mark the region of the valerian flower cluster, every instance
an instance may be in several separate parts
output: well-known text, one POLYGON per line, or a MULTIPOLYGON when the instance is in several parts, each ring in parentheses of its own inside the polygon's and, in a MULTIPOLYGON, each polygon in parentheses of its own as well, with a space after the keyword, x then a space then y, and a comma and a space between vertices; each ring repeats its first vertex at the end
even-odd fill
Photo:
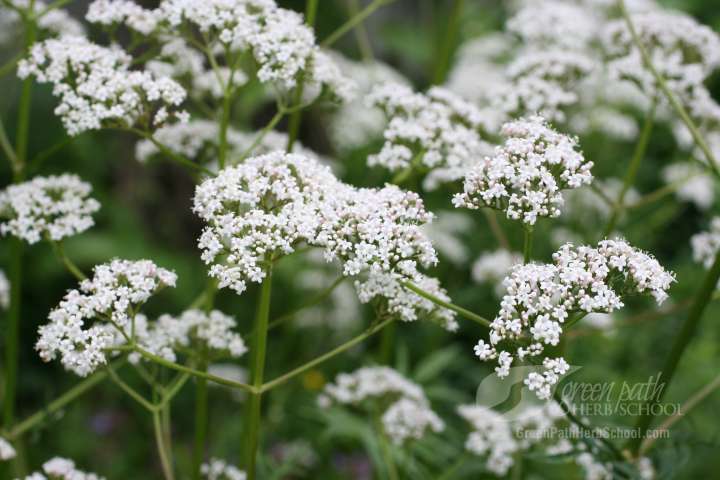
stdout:
MULTIPOLYGON (((239 294, 246 290, 248 282, 260 283, 265 277, 268 264, 304 245, 322 248, 327 261, 340 261, 344 276, 361 277, 356 284, 363 302, 377 296, 387 297, 389 310, 408 322, 417 318, 417 310, 433 313, 438 308, 402 287, 400 281, 407 280, 421 283, 444 296, 436 280, 430 280, 419 271, 419 267, 429 267, 438 260, 430 242, 419 227, 432 219, 417 194, 391 186, 380 189, 355 188, 339 181, 326 166, 302 155, 273 152, 247 159, 243 164, 221 170, 217 177, 206 180, 197 188, 194 201, 194 211, 208 224, 199 241, 203 260, 211 266, 208 274, 218 279, 220 288, 229 287, 239 294)), ((448 311, 437 314, 449 328, 454 328, 453 313, 448 311)))
POLYGON ((101 206, 95 199, 90 198, 91 186, 75 175, 65 174, 59 176, 37 177, 27 182, 11 185, 0 194, 0 232, 4 235, 10 234, 33 244, 45 239, 56 241, 85 231, 94 225, 93 215, 101 206))
POLYGON ((397 445, 413 439, 421 439, 428 431, 439 432, 444 429, 444 423, 431 408, 422 388, 389 367, 365 367, 352 372, 338 375, 334 383, 326 385, 318 401, 321 407, 327 408, 334 404, 354 406, 371 412, 380 410, 381 422, 385 434, 397 445))
POLYGON ((496 372, 501 377, 507 376, 514 362, 539 360, 542 366, 541 372, 530 372, 524 383, 542 399, 550 398, 552 388, 570 368, 563 357, 539 359, 546 346, 559 344, 564 324, 577 321, 582 315, 594 312, 610 313, 623 307, 622 296, 634 294, 650 294, 660 305, 667 297, 667 291, 675 278, 652 257, 621 240, 603 240, 596 247, 564 245, 553 256, 553 264, 519 264, 514 267, 504 283, 507 292, 502 299, 500 311, 492 323, 489 341, 480 340, 475 347, 476 354, 482 361, 497 360, 496 372), (513 342, 520 342, 520 346, 510 348, 513 342))

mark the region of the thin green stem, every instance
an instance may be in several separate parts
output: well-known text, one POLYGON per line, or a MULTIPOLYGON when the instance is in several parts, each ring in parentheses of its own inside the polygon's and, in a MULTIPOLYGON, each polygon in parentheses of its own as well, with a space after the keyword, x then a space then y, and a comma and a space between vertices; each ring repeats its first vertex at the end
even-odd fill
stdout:
POLYGON ((252 392, 247 402, 245 415, 242 454, 245 470, 249 480, 256 480, 256 465, 258 449, 260 441, 261 402, 262 398, 264 373, 266 357, 267 338, 272 285, 272 266, 268 266, 266 276, 262 283, 259 301, 256 313, 255 324, 256 335, 253 340, 251 370, 251 382, 256 391, 252 392))
POLYGON ((67 137, 62 140, 54 145, 42 151, 36 155, 28 161, 28 170, 31 175, 33 171, 37 171, 44 161, 49 158, 69 144, 73 142, 77 137, 73 136, 74 137, 67 137))
MULTIPOLYGON (((340 275, 333 283, 308 301, 299 307, 286 314, 283 315, 273 320, 269 325, 269 330, 271 330, 295 316, 300 312, 304 310, 320 303, 330 296, 332 293, 347 277, 340 275)), ((254 329, 248 336, 248 338, 254 336, 255 332, 254 329)))
MULTIPOLYGON (((656 431, 667 431, 676 423, 681 420, 695 407, 716 390, 720 387, 720 374, 709 383, 704 386, 681 405, 677 412, 669 417, 659 425, 656 431)), ((640 457, 645 456, 659 436, 655 435, 643 440, 639 453, 640 457)))
POLYGON ((321 42, 321 46, 324 48, 328 48, 349 31, 355 27, 359 23, 363 21, 377 9, 385 5, 392 3, 395 0, 374 0, 374 1, 328 36, 328 37, 321 42))
POLYGON ((165 480, 174 480, 174 474, 171 462, 168 448, 166 444, 165 435, 163 428, 161 416, 160 412, 154 411, 152 415, 153 419, 153 424, 156 442, 157 447, 165 480))
POLYGON ((382 423, 378 415, 376 416, 375 425, 379 441, 384 463, 387 470, 388 480, 399 480, 398 470, 392 455, 392 451, 387 436, 384 431, 382 423))
POLYGON ((618 0, 622 16, 625 20, 632 38, 641 55, 643 62, 648 70, 653 76, 658 86, 690 132, 695 142, 707 159, 708 165, 703 164, 704 166, 709 167, 716 177, 720 178, 720 173, 715 156, 698 128, 674 93, 670 89, 665 80, 655 67, 649 54, 642 42, 633 23, 630 15, 627 10, 624 0, 618 0))
MULTIPOLYGON (((15 440, 39 424, 46 420, 51 416, 107 378, 107 371, 103 370, 95 373, 78 383, 63 394, 54 400, 37 412, 24 420, 16 424, 7 436, 8 440, 15 440)), ((120 361, 112 365, 116 368, 122 365, 124 361, 120 361)))
MULTIPOLYGON (((355 38, 362 57, 365 62, 374 62, 374 55, 368 33, 363 21, 357 23, 354 29, 355 38)), ((351 18, 352 18, 360 13, 359 3, 358 0, 349 0, 348 6, 351 18)))
POLYGON ((111 366, 107 366, 107 371, 110 379, 117 385, 134 400, 149 411, 154 413, 158 411, 158 407, 154 404, 146 399, 139 393, 120 378, 111 366))
POLYGON ((317 366, 360 343, 379 331, 392 322, 395 318, 390 318, 378 323, 359 335, 326 353, 308 362, 273 380, 268 382, 261 386, 261 392, 266 392, 317 366))
POLYGON ((511 247, 507 237, 501 227, 498 221, 496 213, 493 210, 486 208, 479 210, 483 213, 487 220, 494 237, 498 243, 501 247, 509 252, 511 251, 511 247))
POLYGON ((599 432, 595 429, 587 425, 579 418, 575 415, 570 407, 558 392, 555 392, 553 396, 554 399, 561 408, 568 419, 570 421, 574 424, 590 439, 596 439, 618 460, 623 460, 624 458, 619 449, 599 432))
MULTIPOLYGON (((201 473, 201 465, 204 460, 208 421, 208 391, 207 380, 204 378, 197 378, 195 386, 195 413, 194 426, 195 430, 192 463, 192 475, 195 480, 199 480, 202 478, 201 473)), ((207 362, 203 361, 200 366, 200 370, 206 372, 207 370, 207 362)))
POLYGON ((13 173, 17 173, 19 166, 19 162, 15 152, 9 140, 1 118, 0 119, 0 146, 5 154, 10 164, 13 173))
POLYGON ((148 140, 164 155, 170 159, 183 166, 195 171, 198 171, 207 175, 214 176, 214 172, 196 163, 173 151, 161 143, 151 134, 137 129, 130 129, 130 131, 148 140))
POLYGON ((19 61, 24 56, 24 52, 18 53, 0 67, 0 78, 1 78, 13 71, 15 67, 19 61))
POLYGON ((232 106, 232 87, 226 85, 223 99, 221 120, 220 125, 219 138, 218 159, 219 169, 223 169, 225 166, 228 147, 227 134, 229 125, 232 106))
POLYGON ((675 192, 689 181, 697 176, 699 174, 693 174, 679 180, 663 186, 643 196, 635 202, 624 207, 627 209, 634 209, 651 204, 675 192))
POLYGON ((227 379, 175 363, 153 354, 135 345, 132 349, 149 360, 168 368, 178 371, 187 373, 193 376, 206 379, 218 384, 247 391, 251 393, 256 391, 257 389, 251 385, 246 384, 227 379))
POLYGON ((64 265, 67 269, 78 281, 82 281, 87 278, 85 274, 74 263, 66 254, 64 248, 62 241, 49 240, 53 248, 53 250, 56 256, 64 265))
POLYGON ((442 37, 443 39, 433 74, 433 83, 438 85, 443 83, 448 72, 452 53, 458 35, 459 25, 464 3, 464 0, 454 0, 450 13, 447 27, 442 37))
POLYGON ((524 264, 528 264, 531 260, 533 239, 533 231, 532 227, 524 227, 523 256, 524 264))
MULTIPOLYGON (((16 143, 15 151, 17 156, 18 164, 18 171, 22 171, 27 159, 27 149, 29 137, 30 117, 32 100, 33 80, 30 78, 23 80, 19 106, 17 122, 16 143)), ((33 19, 28 19, 25 23, 25 46, 27 50, 35 42, 36 32, 36 26, 33 19)))
POLYGON ((635 454, 639 449, 643 438, 654 418, 653 409, 661 400, 673 379, 677 367, 686 349, 694 335, 707 306, 713 298, 713 294, 720 278, 720 254, 717 254, 713 264, 704 279, 691 305, 686 319, 679 331, 674 337, 674 342, 661 372, 664 378, 664 387, 661 391, 646 402, 646 409, 640 409, 645 413, 638 418, 636 425, 641 434, 629 441, 629 446, 635 454))
POLYGON ((277 125, 287 112, 284 108, 279 108, 275 115, 271 119, 268 123, 256 136, 252 144, 241 154, 237 163, 240 163, 248 157, 253 151, 262 141, 269 131, 273 130, 276 125, 277 125))
POLYGON ((441 299, 425 291, 413 283, 406 281, 402 283, 404 287, 440 306, 456 312, 460 315, 481 325, 487 328, 490 327, 491 322, 483 317, 461 307, 441 299))
POLYGON ((640 138, 637 143, 634 152, 623 180, 623 184, 614 203, 610 217, 603 231, 603 238, 607 238, 614 230, 624 209, 624 200, 627 193, 635 181, 640 164, 645 155, 654 124, 655 103, 654 102, 645 118, 640 138))

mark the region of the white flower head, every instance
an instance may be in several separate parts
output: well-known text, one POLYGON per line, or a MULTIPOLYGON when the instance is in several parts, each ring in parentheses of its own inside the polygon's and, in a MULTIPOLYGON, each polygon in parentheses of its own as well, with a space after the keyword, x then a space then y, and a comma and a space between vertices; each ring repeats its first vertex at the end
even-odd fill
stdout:
POLYGON ((503 280, 511 270, 514 265, 522 262, 522 255, 516 252, 511 252, 504 249, 500 249, 495 251, 483 254, 473 263, 472 270, 472 277, 475 282, 483 284, 493 284, 495 295, 502 296, 505 291, 503 280))
POLYGON ((112 26, 124 24, 133 30, 144 35, 150 35, 157 27, 158 20, 156 11, 145 9, 132 0, 94 0, 89 6, 85 19, 89 22, 105 26, 112 26))
POLYGON ((384 132, 385 142, 380 152, 368 157, 368 166, 380 165, 392 172, 412 168, 420 168, 431 172, 425 181, 426 188, 434 189, 441 183, 455 180, 462 177, 470 166, 478 157, 489 154, 492 150, 489 144, 482 139, 481 134, 492 130, 492 125, 481 110, 444 88, 434 87, 425 94, 415 93, 405 84, 389 83, 376 86, 366 98, 367 104, 381 109, 390 120, 384 132))
POLYGON ((185 89, 169 77, 157 77, 147 71, 131 70, 132 57, 117 47, 105 47, 94 44, 85 38, 68 36, 57 39, 52 39, 33 45, 27 58, 18 63, 18 77, 23 78, 33 76, 41 83, 53 84, 53 94, 61 99, 54 112, 62 119, 68 134, 73 135, 107 126, 131 127, 141 120, 144 128, 157 128, 173 117, 183 122, 188 114, 178 109, 186 97, 185 89))
MULTIPOLYGON (((610 313, 623 307, 622 296, 630 294, 650 294, 659 304, 667 298, 667 291, 675 280, 652 256, 631 246, 622 240, 603 240, 595 247, 564 245, 553 256, 554 264, 517 264, 505 280, 506 293, 501 303, 500 311, 491 324, 489 343, 481 339, 475 347, 475 354, 483 361, 498 360, 496 371, 500 377, 506 376, 516 356, 521 360, 539 356, 547 345, 557 345, 563 332, 563 324, 585 314, 596 312, 610 313), (512 353, 505 348, 506 340, 521 341, 521 345, 512 353)), ((563 358, 544 358, 542 371, 530 373, 524 383, 542 399, 547 399, 551 393, 551 388, 570 367, 563 358)))
POLYGON ((93 473, 88 473, 76 468, 75 462, 69 459, 58 457, 54 457, 44 463, 42 467, 42 472, 36 472, 24 478, 24 480, 104 480, 104 478, 93 473))
POLYGON ((525 225, 534 225, 539 217, 558 217, 563 203, 562 190, 577 188, 592 182, 591 165, 577 149, 577 140, 552 129, 541 116, 506 123, 503 127, 504 144, 496 149, 495 155, 479 162, 465 175, 464 192, 456 195, 453 199, 454 206, 475 209, 489 207, 504 211, 508 218, 522 221, 525 225))
POLYGON ((12 445, 4 438, 0 437, 0 461, 6 461, 11 459, 16 456, 16 451, 12 445))
POLYGON ((93 279, 82 280, 78 289, 69 291, 61 302, 49 315, 49 323, 39 327, 39 337, 35 347, 43 361, 50 361, 59 357, 64 367, 80 376, 86 376, 107 362, 106 350, 116 343, 119 329, 129 338, 133 333, 133 324, 137 311, 153 294, 166 287, 174 287, 177 277, 173 272, 159 267, 149 260, 131 261, 114 259, 111 263, 95 266, 93 279))
POLYGON ((221 459, 215 458, 211 458, 208 462, 201 465, 201 473, 206 480, 246 480, 247 476, 243 471, 221 459))
POLYGON ((38 177, 22 183, 8 186, 4 191, 0 192, 0 220, 5 220, 0 226, 0 233, 13 235, 33 244, 45 238, 55 241, 83 232, 95 224, 91 215, 100 209, 100 205, 95 199, 90 198, 91 186, 75 175, 64 174, 58 176, 38 177))
POLYGON ((711 267, 720 248, 720 217, 713 217, 710 223, 710 227, 708 231, 699 233, 692 236, 691 242, 693 257, 694 261, 702 264, 707 270, 711 267))
POLYGON ((371 410, 382 407, 383 411, 381 421, 385 432, 393 442, 399 445, 409 440, 422 438, 427 431, 438 432, 444 430, 444 423, 432 410, 422 388, 389 367, 363 367, 352 373, 344 373, 337 376, 334 383, 327 384, 318 401, 321 407, 326 408, 333 404, 348 405, 371 410))
POLYGON ((38 33, 43 37, 81 36, 85 34, 85 30, 82 24, 68 13, 65 9, 57 8, 48 9, 48 3, 42 0, 34 0, 31 4, 30 0, 6 0, 0 7, 0 45, 8 44, 22 35, 23 20, 19 10, 25 14, 34 16, 38 33))

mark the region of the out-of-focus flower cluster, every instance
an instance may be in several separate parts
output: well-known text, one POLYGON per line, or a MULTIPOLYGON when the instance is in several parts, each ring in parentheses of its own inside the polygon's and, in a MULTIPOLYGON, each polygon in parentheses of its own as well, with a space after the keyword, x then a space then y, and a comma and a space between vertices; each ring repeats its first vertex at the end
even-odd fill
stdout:
POLYGON ((206 463, 202 464, 201 468, 201 472, 205 479, 210 480, 246 480, 247 476, 243 471, 221 459, 216 458, 212 458, 206 463))
POLYGON ((88 473, 78 469, 73 461, 69 459, 56 457, 49 460, 43 464, 41 472, 34 472, 23 480, 104 480, 104 478, 93 473, 88 473))
POLYGON ((363 367, 352 373, 345 373, 338 375, 334 383, 326 385, 322 395, 318 399, 320 406, 326 408, 334 404, 353 406, 371 412, 381 412, 381 422, 384 432, 394 443, 399 445, 413 439, 421 439, 427 431, 439 432, 444 429, 444 422, 431 410, 430 405, 421 387, 404 377, 396 371, 388 367, 363 367))

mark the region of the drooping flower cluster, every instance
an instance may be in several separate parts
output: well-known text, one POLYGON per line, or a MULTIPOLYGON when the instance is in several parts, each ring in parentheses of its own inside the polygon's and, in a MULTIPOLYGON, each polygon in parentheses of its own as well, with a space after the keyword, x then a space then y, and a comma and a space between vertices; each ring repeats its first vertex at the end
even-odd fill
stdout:
MULTIPOLYGON (((648 12, 632 14, 632 19, 635 29, 649 55, 654 66, 672 90, 686 98, 694 98, 698 90, 705 91, 703 84, 707 78, 720 64, 720 36, 710 28, 700 24, 689 16, 676 11, 657 9, 648 12)), ((603 44, 609 58, 608 69, 615 78, 633 81, 651 96, 659 90, 654 77, 644 66, 640 52, 634 44, 631 33, 623 19, 607 24, 602 36, 603 44)))
POLYGON ((592 181, 590 170, 592 163, 585 160, 582 154, 577 151, 577 140, 552 129, 541 116, 505 123, 501 132, 506 138, 504 144, 496 149, 495 155, 479 161, 465 176, 463 193, 455 195, 453 202, 455 206, 476 209, 488 207, 504 211, 508 218, 522 221, 525 225, 534 225, 538 217, 558 217, 563 203, 562 190, 577 188, 592 181))
MULTIPOLYGON (((176 362, 176 350, 180 348, 198 351, 200 343, 211 359, 220 358, 239 358, 246 352, 247 348, 241 336, 233 330, 237 324, 235 319, 217 310, 213 310, 207 313, 200 310, 192 309, 184 312, 178 317, 163 315, 153 322, 149 322, 144 315, 137 315, 134 319, 134 335, 139 346, 153 354, 157 355, 169 361, 176 362)), ((141 358, 139 354, 135 353, 130 356, 131 362, 137 362, 141 358)), ((122 342, 122 337, 117 339, 122 342)), ((118 331, 117 337, 121 337, 118 331)))
MULTIPOLYGON (((357 286, 366 301, 377 295, 404 295, 392 299, 390 310, 408 321, 416 319, 419 314, 432 313, 419 298, 405 295, 399 282, 406 280, 427 284, 432 283, 417 270, 419 266, 430 266, 437 261, 435 251, 419 227, 432 219, 417 194, 389 186, 382 189, 358 189, 337 180, 326 166, 302 155, 274 152, 250 158, 242 164, 222 170, 217 177, 205 181, 197 188, 194 201, 194 211, 208 224, 199 240, 203 260, 211 265, 209 275, 218 279, 220 288, 228 287, 240 294, 245 290, 248 282, 260 282, 265 278, 267 264, 280 256, 292 253, 298 245, 305 244, 323 248, 326 261, 340 260, 344 276, 362 276, 357 286), (414 309, 410 308, 411 299, 417 302, 414 309)), ((450 313, 437 313, 450 325, 450 313)), ((443 293, 435 286, 436 293, 443 293)))
POLYGON ((55 457, 44 463, 41 472, 36 472, 24 478, 24 480, 104 480, 104 478, 93 473, 88 473, 77 469, 75 462, 69 459, 59 457, 55 457))
POLYGON ((375 87, 366 99, 368 105, 380 108, 390 120, 384 132, 385 142, 380 152, 368 157, 369 166, 379 165, 394 172, 414 167, 431 172, 425 180, 426 188, 436 188, 438 184, 460 178, 478 158, 491 152, 491 146, 482 139, 483 132, 493 131, 494 127, 479 109, 447 90, 439 87, 432 88, 426 94, 416 93, 405 84, 389 83, 375 87))
POLYGON ((246 480, 247 476, 243 471, 221 459, 216 458, 212 458, 206 463, 202 464, 201 468, 201 472, 205 479, 210 480, 246 480))
MULTIPOLYGON (((622 240, 603 240, 595 247, 564 245, 553 256, 554 264, 532 264, 516 265, 505 280, 507 292, 503 298, 500 311, 491 324, 489 343, 481 339, 475 347, 475 353, 482 361, 497 360, 496 372, 501 377, 507 376, 516 357, 518 361, 539 357, 547 345, 557 345, 563 332, 562 324, 577 320, 578 316, 593 312, 610 313, 624 306, 622 296, 632 294, 650 294, 659 304, 667 298, 667 291, 675 279, 652 256, 631 246, 622 240), (508 341, 522 344, 510 347, 508 341), (506 348, 516 348, 512 353, 506 348)), ((570 369, 564 358, 545 358, 542 362, 542 372, 531 372, 524 383, 542 399, 549 398, 552 386, 570 369)))
POLYGON ((55 241, 83 232, 95 224, 91 215, 100 208, 100 204, 90 196, 91 186, 75 175, 64 174, 58 176, 38 177, 26 182, 8 186, 6 190, 0 192, 0 220, 5 220, 0 226, 0 232, 4 235, 11 234, 33 244, 45 238, 55 241))
POLYGON ((50 312, 47 324, 40 326, 38 340, 35 347, 44 361, 50 361, 59 357, 64 367, 80 376, 86 376, 107 361, 106 350, 116 344, 118 329, 128 338, 133 334, 135 315, 139 307, 162 288, 175 285, 176 275, 172 272, 157 266, 149 260, 132 261, 126 260, 113 260, 112 262, 95 267, 93 278, 82 281, 79 288, 68 292, 57 308, 50 312))
POLYGON ((400 445, 409 440, 422 438, 427 431, 439 432, 444 429, 444 422, 431 410, 430 405, 421 387, 404 377, 396 371, 388 367, 363 367, 352 373, 344 373, 337 376, 335 382, 327 385, 318 400, 319 406, 326 408, 334 404, 349 405, 373 411, 382 410, 381 422, 385 433, 396 444, 400 445))
POLYGON ((18 75, 22 78, 33 76, 41 83, 53 84, 53 94, 61 99, 55 112, 62 120, 68 134, 73 135, 107 126, 129 127, 141 122, 141 128, 157 128, 172 118, 187 121, 187 113, 178 109, 186 97, 186 92, 178 83, 168 77, 157 77, 147 71, 131 70, 132 57, 117 47, 109 48, 97 45, 82 37, 68 36, 37 43, 32 47, 28 58, 21 60, 18 66, 18 75))
POLYGON ((0 437, 0 461, 6 461, 11 459, 16 456, 16 451, 12 445, 4 438, 0 437))
POLYGON ((695 234, 691 239, 691 243, 694 261, 702 264, 706 269, 710 268, 715 260, 717 254, 720 249, 720 217, 713 217, 708 231, 695 234))
POLYGON ((313 30, 306 25, 302 16, 294 11, 278 7, 273 0, 163 0, 154 14, 161 27, 171 33, 183 24, 192 25, 221 45, 232 50, 249 50, 259 66, 257 76, 261 82, 274 84, 287 91, 293 89, 301 77, 309 89, 326 90, 344 101, 352 97, 354 88, 351 82, 341 74, 338 68, 326 53, 322 52, 316 44, 313 30))
POLYGON ((496 296, 502 296, 505 292, 505 287, 502 280, 508 275, 514 265, 522 262, 522 255, 518 253, 509 251, 504 249, 500 249, 493 252, 486 253, 482 255, 473 263, 472 270, 472 277, 475 282, 483 284, 492 284, 496 296))
POLYGON ((10 303, 10 299, 11 287, 10 283, 5 274, 3 270, 0 269, 0 309, 4 310, 8 308, 10 303))

